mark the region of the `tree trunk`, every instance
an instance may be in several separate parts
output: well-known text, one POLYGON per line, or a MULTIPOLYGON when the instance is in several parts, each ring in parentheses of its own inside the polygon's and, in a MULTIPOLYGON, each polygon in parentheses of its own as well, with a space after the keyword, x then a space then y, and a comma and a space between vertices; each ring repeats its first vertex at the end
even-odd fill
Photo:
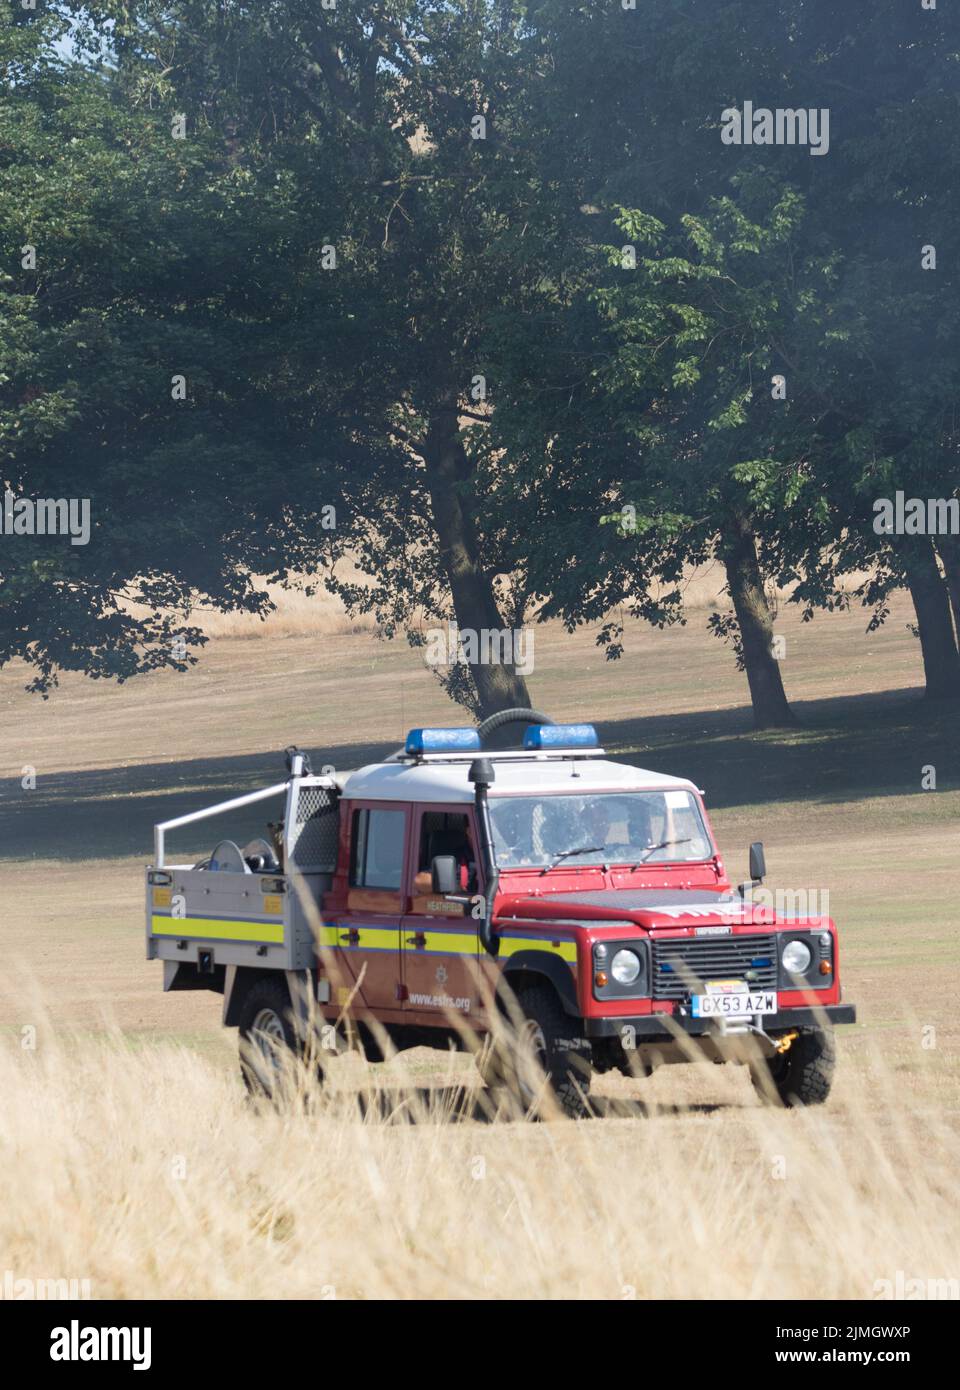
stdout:
POLYGON ((925 537, 912 537, 901 542, 897 548, 901 558, 917 617, 926 685, 925 696, 930 699, 960 698, 960 654, 954 632, 948 590, 940 571, 932 541, 925 537))
MULTIPOLYGON (((471 483, 471 468, 460 437, 455 397, 432 413, 423 449, 437 540, 448 576, 455 614, 460 632, 471 631, 479 636, 484 632, 503 633, 505 625, 496 600, 491 579, 482 566, 477 532, 470 505, 466 502, 462 485, 471 483)), ((530 708, 531 702, 524 679, 513 663, 494 659, 482 660, 483 652, 478 649, 479 660, 469 662, 479 698, 482 718, 511 707, 530 708)))
POLYGON ((960 537, 952 535, 938 537, 937 546, 943 566, 953 614, 956 638, 960 647, 960 537))
POLYGON ((790 726, 795 721, 784 691, 779 664, 772 651, 773 635, 773 620, 762 582, 754 536, 744 517, 735 514, 728 522, 721 540, 721 549, 727 580, 739 627, 743 658, 748 680, 756 729, 790 726))

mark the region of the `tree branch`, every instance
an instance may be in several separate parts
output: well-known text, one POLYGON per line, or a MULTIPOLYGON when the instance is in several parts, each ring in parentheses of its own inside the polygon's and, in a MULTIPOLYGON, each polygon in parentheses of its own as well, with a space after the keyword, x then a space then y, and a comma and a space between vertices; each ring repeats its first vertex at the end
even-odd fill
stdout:
POLYGON ((334 102, 343 113, 356 120, 360 109, 359 99, 350 82, 341 52, 332 42, 322 11, 315 16, 305 16, 309 27, 304 31, 305 42, 334 102))

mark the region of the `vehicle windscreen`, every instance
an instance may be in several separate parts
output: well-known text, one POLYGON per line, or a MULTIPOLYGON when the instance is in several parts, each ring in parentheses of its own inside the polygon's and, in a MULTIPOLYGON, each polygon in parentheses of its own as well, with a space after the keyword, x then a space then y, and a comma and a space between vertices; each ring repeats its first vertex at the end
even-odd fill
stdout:
POLYGON ((490 814, 497 862, 500 867, 630 865, 703 861, 715 853, 696 798, 685 789, 623 793, 553 794, 546 796, 515 796, 491 797, 490 814))

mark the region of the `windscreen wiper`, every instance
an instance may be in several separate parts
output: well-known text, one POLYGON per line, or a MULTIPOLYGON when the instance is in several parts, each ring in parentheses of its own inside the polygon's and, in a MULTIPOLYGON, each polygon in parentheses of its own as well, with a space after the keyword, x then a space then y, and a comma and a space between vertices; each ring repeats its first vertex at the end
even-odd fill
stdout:
MULTIPOLYGON (((683 837, 679 838, 669 839, 655 845, 648 846, 640 862, 641 864, 645 863, 651 854, 669 846, 691 842, 692 837, 683 837)), ((638 865, 633 867, 640 867, 638 865)))
POLYGON ((588 853, 602 853, 606 847, 602 845, 600 846, 593 846, 581 847, 565 851, 558 855, 550 865, 544 867, 541 871, 541 877, 555 867, 564 859, 571 856, 588 853))

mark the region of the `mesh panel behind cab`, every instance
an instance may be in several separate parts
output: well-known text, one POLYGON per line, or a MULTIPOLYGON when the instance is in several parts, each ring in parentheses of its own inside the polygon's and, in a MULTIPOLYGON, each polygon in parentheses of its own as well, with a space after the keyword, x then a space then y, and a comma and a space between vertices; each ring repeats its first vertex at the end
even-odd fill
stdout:
POLYGON ((288 835, 288 857, 300 872, 333 873, 337 862, 339 817, 337 793, 331 788, 300 785, 297 790, 295 809, 288 835))

